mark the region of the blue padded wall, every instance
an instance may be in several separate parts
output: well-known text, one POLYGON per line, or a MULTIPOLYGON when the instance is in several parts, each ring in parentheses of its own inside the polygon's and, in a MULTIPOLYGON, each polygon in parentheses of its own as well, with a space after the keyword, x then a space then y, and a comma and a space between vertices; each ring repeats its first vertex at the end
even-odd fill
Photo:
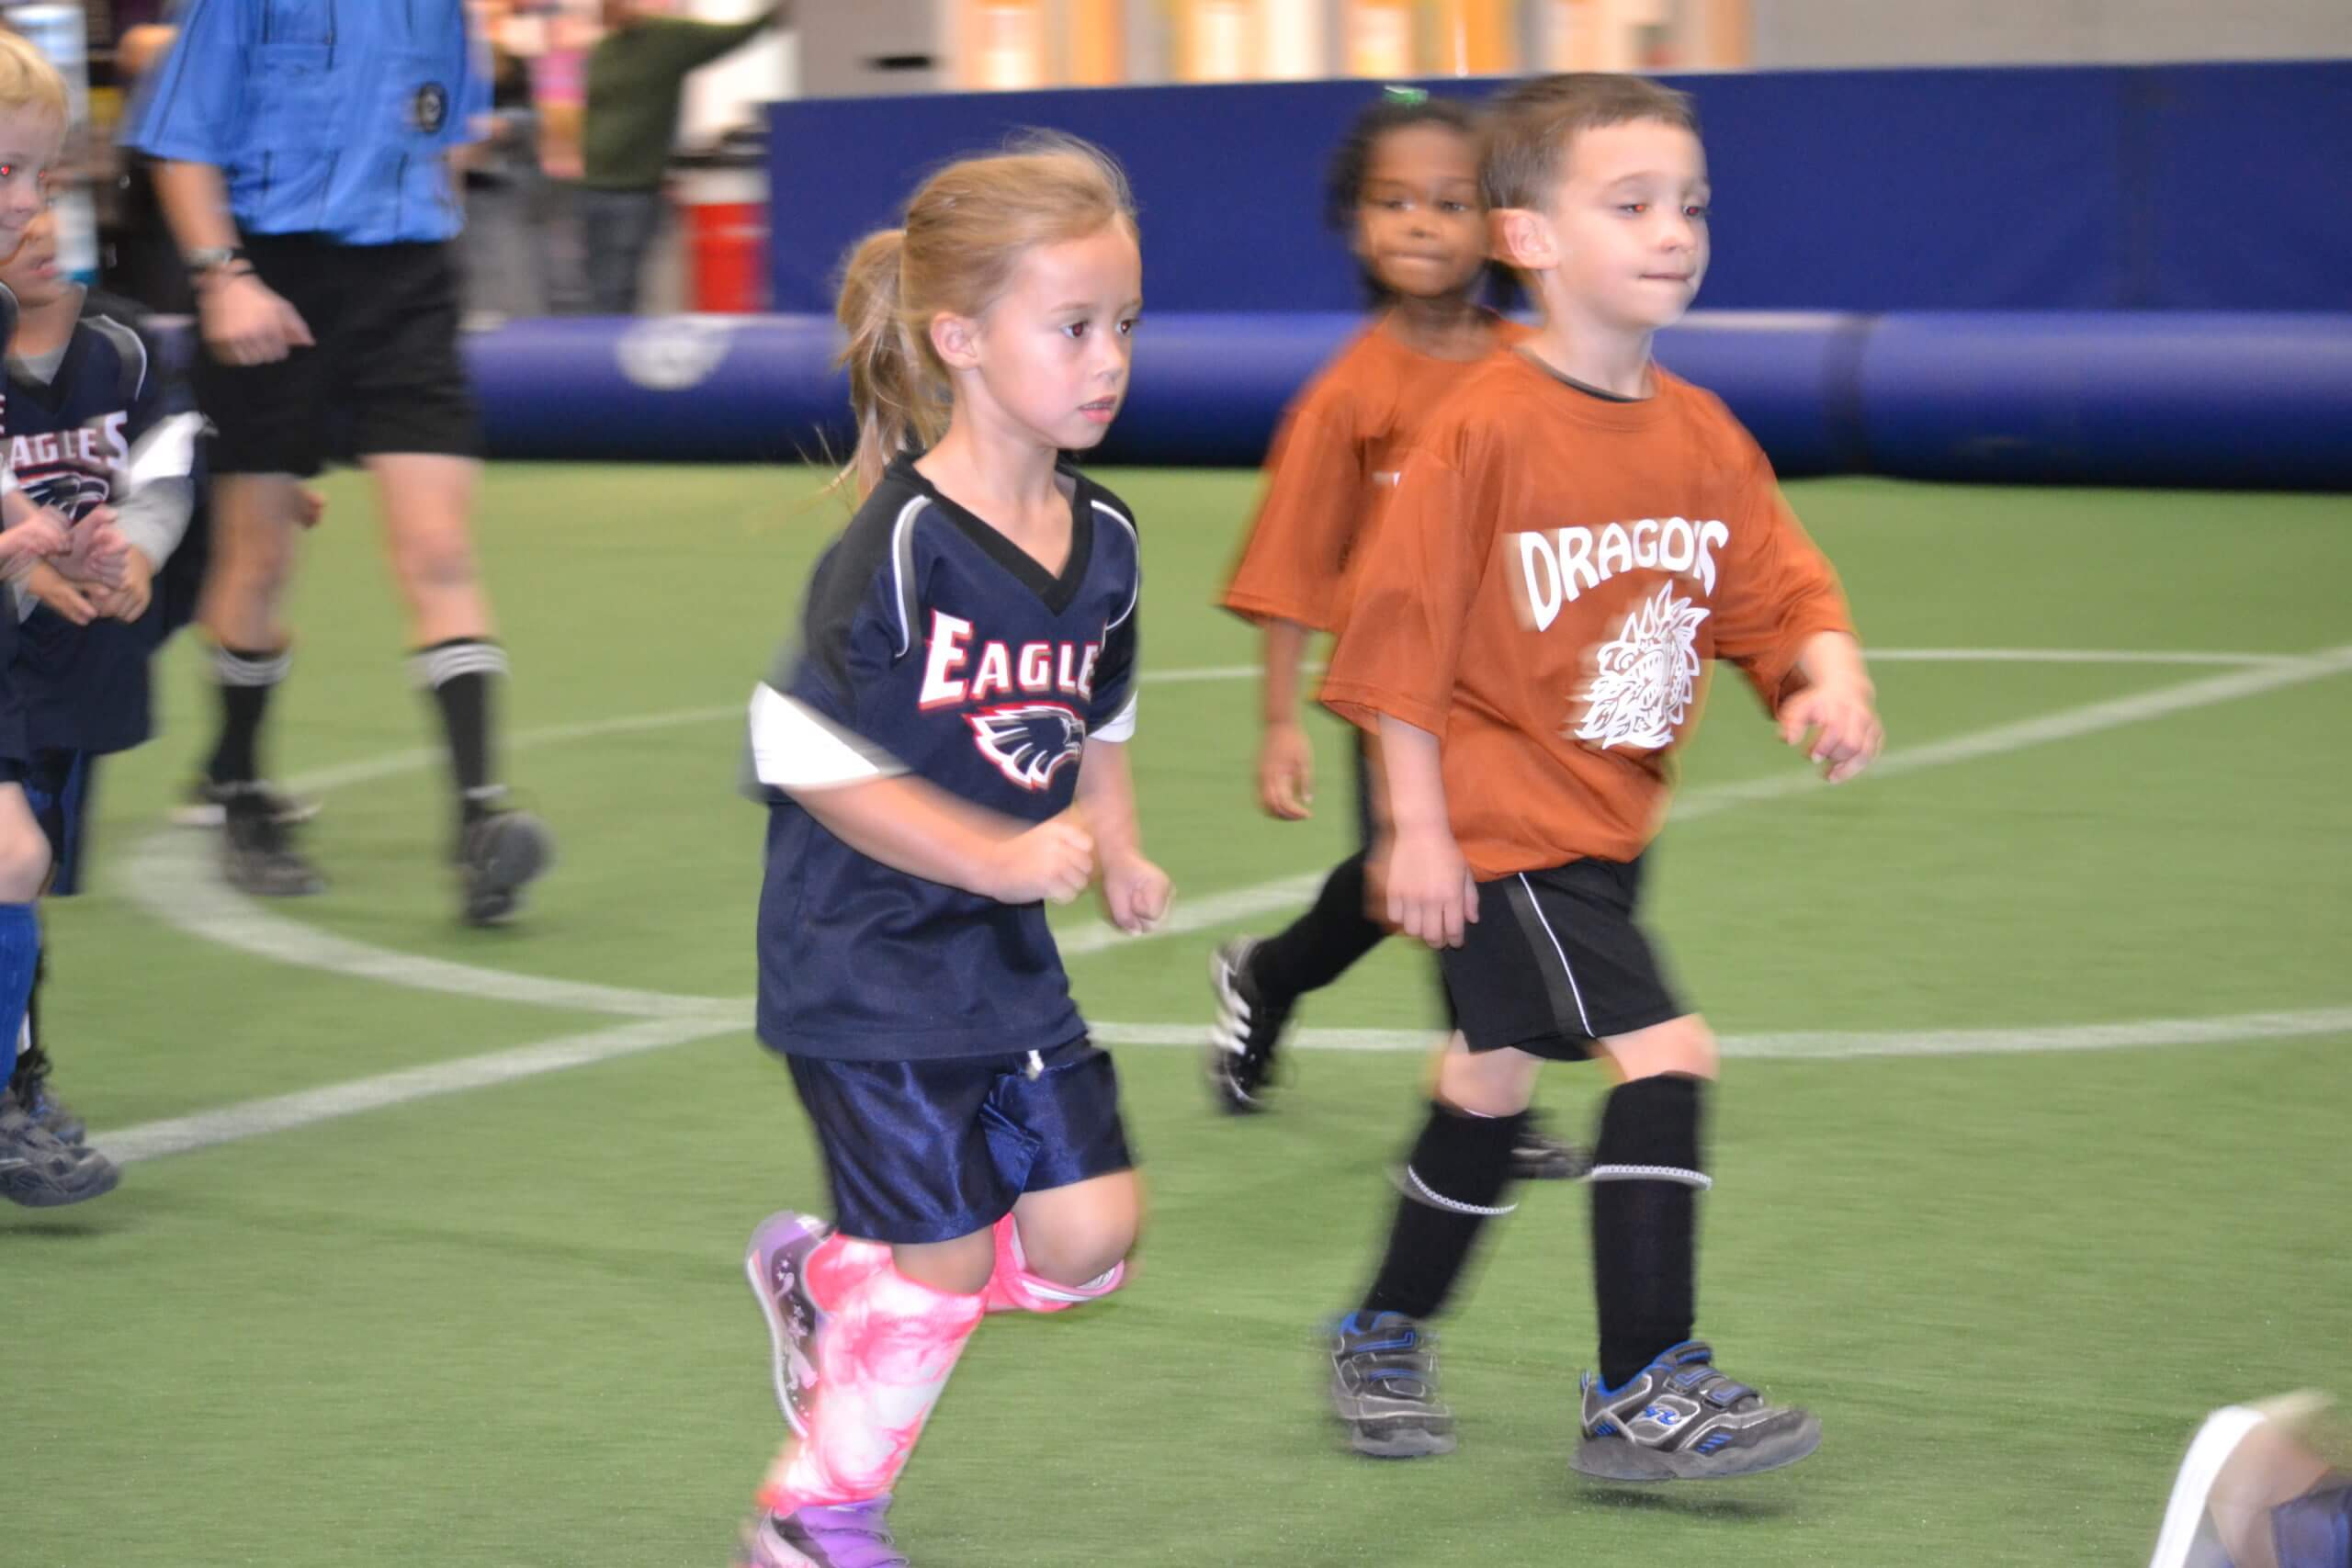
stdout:
MULTIPOLYGON (((1872 472, 1926 479, 2352 489, 2352 314, 2302 315, 1947 312, 1884 315, 1702 312, 1658 338, 1660 362, 1723 396, 1786 474, 1872 472)), ((849 435, 831 322, 808 317, 524 321, 468 340, 494 454, 510 458, 789 461, 841 451, 849 435)), ((1106 461, 1247 466, 1260 461, 1283 406, 1360 323, 1351 312, 1160 315, 1147 321, 1131 397, 1101 455, 1106 461)))

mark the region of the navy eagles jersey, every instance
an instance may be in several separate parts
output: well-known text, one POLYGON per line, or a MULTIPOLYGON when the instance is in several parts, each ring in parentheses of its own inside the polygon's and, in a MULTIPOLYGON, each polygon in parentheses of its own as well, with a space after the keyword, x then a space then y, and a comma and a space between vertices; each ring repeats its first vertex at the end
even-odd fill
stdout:
MULTIPOLYGON (((141 311, 128 301, 91 292, 53 378, 46 385, 12 367, 7 379, 6 440, 16 479, 29 498, 74 522, 99 505, 122 506, 135 489, 161 479, 191 482, 201 423, 181 378, 165 368, 141 311)), ((141 744, 151 733, 149 660, 170 626, 171 604, 186 596, 172 590, 176 556, 157 563, 149 608, 138 623, 102 619, 79 627, 45 605, 36 605, 18 629, 13 674, 33 748, 114 752, 141 744)))
POLYGON ((752 700, 751 745, 754 773, 772 805, 759 920, 759 1034, 772 1048, 799 1055, 883 1060, 992 1055, 1059 1044, 1083 1034, 1042 903, 1013 906, 897 871, 850 849, 786 794, 907 774, 1001 816, 1040 824, 1070 807, 1086 740, 1125 741, 1134 730, 1140 545, 1126 505, 1074 469, 1070 554, 1057 576, 937 490, 900 456, 814 570, 798 641, 752 700))

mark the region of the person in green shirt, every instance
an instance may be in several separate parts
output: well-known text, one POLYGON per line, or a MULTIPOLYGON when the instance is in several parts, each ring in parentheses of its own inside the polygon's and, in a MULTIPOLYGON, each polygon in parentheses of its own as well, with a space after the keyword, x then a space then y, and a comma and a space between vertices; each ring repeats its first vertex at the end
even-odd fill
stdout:
POLYGON ((663 209, 662 179, 676 134, 684 80, 694 71, 741 47, 764 29, 787 21, 791 0, 778 0, 772 9, 747 21, 724 25, 662 17, 656 0, 604 0, 605 34, 588 62, 584 117, 583 229, 593 310, 605 314, 635 314, 642 264, 658 231, 663 209))

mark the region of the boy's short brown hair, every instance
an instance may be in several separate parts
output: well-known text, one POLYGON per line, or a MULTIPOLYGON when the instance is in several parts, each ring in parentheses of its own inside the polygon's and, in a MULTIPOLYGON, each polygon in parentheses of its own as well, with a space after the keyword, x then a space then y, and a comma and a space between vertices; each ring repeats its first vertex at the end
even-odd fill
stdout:
POLYGON ((1483 190, 1489 209, 1533 209, 1542 207, 1564 171, 1575 135, 1586 130, 1654 119, 1699 134, 1701 125, 1690 96, 1636 76, 1602 73, 1568 73, 1531 79, 1502 93, 1491 107, 1481 168, 1483 190))
POLYGON ((69 114, 69 97, 62 77, 40 51, 20 34, 0 28, 0 111, 12 111, 29 107, 44 109, 56 116, 62 129, 69 114))

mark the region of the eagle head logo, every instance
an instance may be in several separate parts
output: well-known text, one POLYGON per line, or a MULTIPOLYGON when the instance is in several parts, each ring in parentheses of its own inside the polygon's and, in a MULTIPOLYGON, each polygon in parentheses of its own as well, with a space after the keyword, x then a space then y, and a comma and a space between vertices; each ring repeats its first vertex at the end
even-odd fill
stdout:
POLYGON ((1033 792, 1046 789, 1060 768, 1081 754, 1086 736, 1085 723, 1078 713, 1067 705, 1054 703, 1001 704, 967 716, 978 749, 1012 784, 1033 792))
POLYGON ((109 502, 112 489, 107 479, 67 467, 38 479, 27 475, 24 488, 28 497, 40 505, 50 507, 69 520, 76 521, 95 508, 109 502))

